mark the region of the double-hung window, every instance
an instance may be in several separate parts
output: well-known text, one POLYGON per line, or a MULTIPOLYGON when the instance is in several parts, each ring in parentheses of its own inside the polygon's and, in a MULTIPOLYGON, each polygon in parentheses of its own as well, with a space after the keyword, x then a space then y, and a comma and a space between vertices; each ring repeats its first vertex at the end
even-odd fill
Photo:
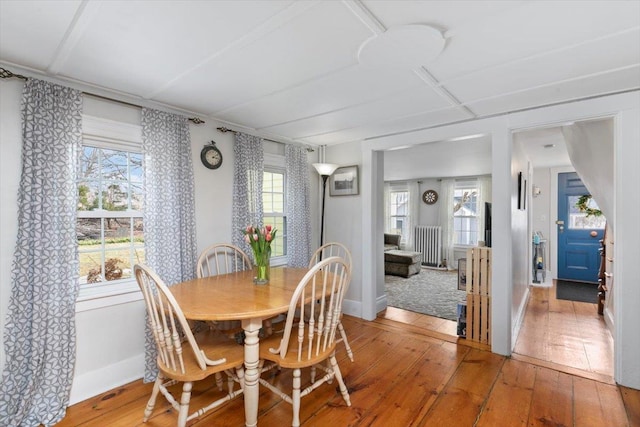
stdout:
POLYGON ((389 192, 389 215, 387 219, 387 233, 395 234, 399 234, 404 237, 408 236, 411 231, 409 228, 409 189, 396 189, 392 188, 389 192))
MULTIPOLYGON (((105 124, 99 119, 85 117, 83 125, 85 129, 77 183, 78 199, 76 232, 79 256, 79 280, 81 288, 80 298, 92 295, 116 294, 138 289, 133 276, 133 265, 145 262, 144 242, 143 207, 144 200, 142 155, 140 141, 130 140, 114 139, 108 135, 121 126, 129 132, 136 127, 126 124, 108 123, 107 129, 100 136, 101 131, 96 132, 96 123, 105 124)), ((122 139, 123 132, 117 132, 122 139)))
POLYGON ((286 175, 284 169, 280 169, 275 167, 266 166, 263 175, 263 190, 262 194, 263 206, 263 225, 271 225, 277 229, 276 239, 272 243, 271 247, 272 253, 272 264, 278 265, 287 263, 286 255, 287 229, 285 191, 285 183, 286 175))
POLYGON ((479 209, 478 196, 479 192, 477 180, 471 180, 456 182, 453 194, 453 213, 454 245, 467 246, 474 246, 478 244, 479 224, 479 209))

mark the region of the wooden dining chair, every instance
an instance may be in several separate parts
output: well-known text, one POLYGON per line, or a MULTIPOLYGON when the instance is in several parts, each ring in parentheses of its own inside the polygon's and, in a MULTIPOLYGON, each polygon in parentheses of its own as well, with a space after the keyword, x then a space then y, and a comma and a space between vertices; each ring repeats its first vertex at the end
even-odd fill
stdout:
MULTIPOLYGON (((252 263, 247 254, 238 247, 234 245, 225 243, 218 243, 210 246, 203 250, 198 259, 196 265, 196 274, 198 278, 207 277, 237 272, 248 270, 252 268, 252 263)), ((234 320, 222 321, 209 322, 211 326, 222 331, 226 331, 231 336, 242 332, 240 321, 234 320)))
POLYGON ((252 268, 252 263, 248 255, 235 245, 223 243, 214 244, 206 248, 200 255, 197 261, 196 274, 198 278, 213 276, 223 274, 248 270, 252 268))
POLYGON ((288 310, 282 335, 275 334, 260 343, 260 360, 263 374, 274 367, 293 370, 293 382, 291 394, 286 393, 262 377, 259 380, 261 384, 280 396, 283 400, 291 404, 293 409, 292 426, 300 426, 300 400, 324 383, 336 379, 343 398, 348 407, 352 405, 335 356, 337 326, 342 312, 342 304, 349 282, 349 273, 347 263, 340 257, 329 257, 314 265, 300 281, 291 299, 288 310), (317 379, 312 377, 310 385, 301 391, 301 369, 308 367, 323 371, 325 375, 317 379), (308 304, 316 300, 318 304, 308 304))
POLYGON ((243 369, 244 355, 243 347, 228 339, 219 332, 211 329, 205 329, 194 334, 191 329, 180 307, 164 282, 148 266, 137 264, 133 267, 135 276, 143 295, 148 315, 149 326, 156 344, 158 373, 151 396, 145 409, 143 421, 146 422, 150 417, 154 408, 158 394, 161 393, 178 413, 178 427, 184 427, 189 420, 198 417, 210 410, 217 407, 241 394, 244 388, 244 373, 243 369), (203 380, 211 375, 226 372, 228 379, 228 391, 206 406, 189 414, 189 406, 193 382, 203 380), (179 382, 183 383, 181 396, 179 402, 167 388, 179 382), (234 391, 234 382, 239 382, 240 388, 234 391))
MULTIPOLYGON (((349 275, 349 281, 351 276, 352 262, 351 252, 348 250, 346 246, 338 242, 330 242, 323 245, 316 250, 312 256, 309 263, 309 268, 310 268, 323 259, 333 256, 337 256, 343 258, 347 264, 349 275)), ((346 352, 350 360, 353 362, 354 358, 352 350, 349 344, 347 336, 341 321, 341 319, 338 324, 338 330, 341 337, 339 341, 342 341, 345 347, 346 352)))

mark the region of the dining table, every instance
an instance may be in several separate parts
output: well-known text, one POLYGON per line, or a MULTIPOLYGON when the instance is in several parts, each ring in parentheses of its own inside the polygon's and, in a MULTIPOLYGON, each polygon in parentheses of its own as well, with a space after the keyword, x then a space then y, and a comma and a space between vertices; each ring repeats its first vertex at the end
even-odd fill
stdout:
POLYGON ((287 312, 294 292, 302 278, 309 270, 304 268, 278 267, 271 268, 269 283, 260 285, 254 283, 255 272, 250 270, 190 280, 170 286, 171 292, 181 308, 186 318, 190 320, 211 321, 240 320, 244 331, 244 396, 245 426, 252 427, 257 425, 259 386, 259 333, 264 320, 287 312))

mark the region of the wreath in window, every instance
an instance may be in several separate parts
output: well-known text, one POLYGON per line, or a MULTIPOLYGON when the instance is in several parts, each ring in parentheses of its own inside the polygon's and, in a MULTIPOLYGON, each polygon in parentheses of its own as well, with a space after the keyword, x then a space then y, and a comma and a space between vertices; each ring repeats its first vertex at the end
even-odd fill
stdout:
POLYGON ((591 203, 592 197, 591 195, 583 195, 579 197, 577 204, 576 202, 576 207, 582 212, 586 213, 588 217, 593 216, 597 217, 602 216, 601 210, 596 208, 591 207, 591 203))

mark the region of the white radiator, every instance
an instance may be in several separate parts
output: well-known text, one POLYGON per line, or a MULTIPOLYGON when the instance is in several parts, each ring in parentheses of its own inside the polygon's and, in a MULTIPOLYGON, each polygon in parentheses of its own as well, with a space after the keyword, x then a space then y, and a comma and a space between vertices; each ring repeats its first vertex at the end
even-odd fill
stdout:
POLYGON ((414 239, 415 251, 422 253, 422 264, 427 266, 438 267, 442 267, 442 228, 439 226, 416 226, 414 239))

